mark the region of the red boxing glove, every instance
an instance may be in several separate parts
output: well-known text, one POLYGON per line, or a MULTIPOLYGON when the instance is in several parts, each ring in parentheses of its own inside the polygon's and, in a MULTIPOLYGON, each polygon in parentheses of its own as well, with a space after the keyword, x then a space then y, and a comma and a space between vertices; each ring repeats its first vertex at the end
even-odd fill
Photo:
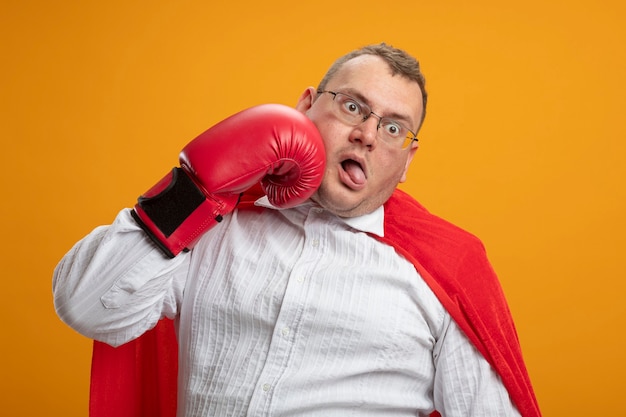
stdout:
POLYGON ((325 170, 325 155, 323 141, 315 125, 303 114, 293 108, 276 104, 266 104, 247 109, 224 120, 206 131, 187 144, 180 154, 180 167, 174 169, 153 187, 140 197, 132 213, 136 221, 169 257, 174 257, 184 250, 191 249, 202 234, 222 220, 222 216, 233 211, 242 193, 260 182, 271 203, 278 207, 291 207, 307 200, 320 185, 325 170))

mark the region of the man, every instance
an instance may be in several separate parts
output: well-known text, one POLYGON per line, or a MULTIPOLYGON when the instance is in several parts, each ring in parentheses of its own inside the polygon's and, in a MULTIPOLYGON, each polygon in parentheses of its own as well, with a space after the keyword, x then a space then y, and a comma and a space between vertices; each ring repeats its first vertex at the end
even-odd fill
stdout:
POLYGON ((427 99, 418 62, 403 51, 381 43, 362 48, 337 60, 317 88, 306 88, 296 106, 297 113, 306 115, 306 122, 281 109, 250 109, 228 119, 191 142, 181 153, 181 165, 141 197, 134 210, 123 210, 111 226, 99 228, 79 242, 56 267, 54 282, 55 304, 60 317, 83 335, 117 346, 139 337, 165 316, 176 321, 179 350, 178 416, 209 416, 270 415, 275 416, 428 415, 436 410, 445 416, 540 416, 520 354, 515 332, 499 287, 477 239, 427 212, 407 195, 396 190, 397 184, 406 180, 407 169, 418 147, 416 135, 423 121, 427 99), (262 181, 265 196, 248 205, 257 181, 262 181), (325 162, 318 160, 325 149, 325 162))

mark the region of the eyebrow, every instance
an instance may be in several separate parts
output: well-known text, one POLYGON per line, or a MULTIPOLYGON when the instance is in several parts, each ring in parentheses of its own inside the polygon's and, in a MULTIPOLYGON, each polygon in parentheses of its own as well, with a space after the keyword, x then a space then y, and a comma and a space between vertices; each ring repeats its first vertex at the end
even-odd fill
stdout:
MULTIPOLYGON (((358 91, 351 88, 345 88, 347 89, 337 91, 351 96, 352 96, 360 101, 364 103, 371 108, 372 106, 370 102, 363 94, 358 91)), ((410 126, 412 126, 413 120, 407 115, 393 112, 388 115, 384 115, 381 117, 392 119, 401 122, 405 123, 410 126)), ((408 128, 412 131, 415 129, 412 127, 408 128)))

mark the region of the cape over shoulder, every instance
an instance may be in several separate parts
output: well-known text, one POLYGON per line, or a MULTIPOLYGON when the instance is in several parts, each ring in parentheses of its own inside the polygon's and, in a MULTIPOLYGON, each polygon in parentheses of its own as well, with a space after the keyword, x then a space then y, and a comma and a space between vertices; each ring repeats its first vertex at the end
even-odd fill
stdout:
POLYGON ((501 286, 495 273, 488 260, 484 246, 478 238, 466 231, 432 214, 405 192, 397 189, 385 205, 385 237, 371 236, 394 247, 396 251, 414 264, 417 270, 465 334, 501 377, 506 388, 522 416, 536 417, 541 415, 524 362, 515 326, 501 286))

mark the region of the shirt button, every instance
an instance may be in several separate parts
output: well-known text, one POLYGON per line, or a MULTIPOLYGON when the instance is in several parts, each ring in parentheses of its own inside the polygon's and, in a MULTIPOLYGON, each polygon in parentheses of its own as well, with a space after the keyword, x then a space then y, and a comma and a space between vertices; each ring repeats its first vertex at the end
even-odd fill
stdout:
POLYGON ((290 331, 291 330, 287 327, 284 327, 281 331, 282 335, 285 337, 287 337, 289 335, 290 331))
POLYGON ((271 385, 266 383, 262 387, 263 391, 267 392, 268 391, 271 389, 271 385))
POLYGON ((321 242, 317 239, 313 239, 311 243, 312 246, 314 247, 318 247, 320 243, 321 242))
POLYGON ((296 279, 298 283, 303 283, 304 281, 304 277, 302 276, 298 276, 296 279))

